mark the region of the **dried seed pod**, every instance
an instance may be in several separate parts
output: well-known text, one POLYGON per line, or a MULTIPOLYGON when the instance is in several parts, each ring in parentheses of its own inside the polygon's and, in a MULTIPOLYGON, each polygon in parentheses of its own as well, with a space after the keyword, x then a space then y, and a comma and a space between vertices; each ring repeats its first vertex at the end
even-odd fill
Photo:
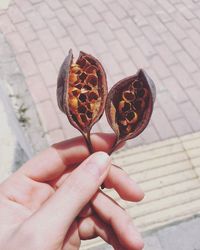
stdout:
POLYGON ((100 62, 94 57, 83 52, 80 52, 79 56, 76 62, 77 63, 73 63, 73 57, 72 50, 70 50, 68 55, 64 61, 61 67, 58 78, 57 85, 57 99, 58 105, 62 112, 66 114, 71 124, 81 132, 86 140, 90 152, 92 152, 92 146, 90 140, 90 132, 93 125, 99 120, 102 115, 104 110, 107 93, 107 86, 106 75, 102 66, 100 62))
POLYGON ((145 129, 149 122, 151 116, 156 95, 155 85, 148 75, 141 68, 137 74, 123 79, 114 85, 110 91, 107 98, 105 109, 107 119, 110 125, 114 131, 117 137, 115 144, 112 150, 121 142, 126 140, 131 139, 137 136, 145 129))

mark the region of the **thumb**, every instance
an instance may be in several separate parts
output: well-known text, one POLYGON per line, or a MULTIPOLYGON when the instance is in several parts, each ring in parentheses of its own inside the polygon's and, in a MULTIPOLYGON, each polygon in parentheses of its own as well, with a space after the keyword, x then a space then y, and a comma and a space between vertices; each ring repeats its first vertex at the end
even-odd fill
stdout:
POLYGON ((59 188, 51 198, 34 214, 30 220, 32 226, 37 224, 37 229, 42 233, 48 233, 48 238, 55 237, 55 231, 59 232, 59 237, 61 233, 65 236, 70 226, 76 217, 82 209, 90 200, 97 191, 99 187, 103 182, 106 177, 109 170, 110 165, 110 157, 106 153, 102 152, 97 152, 90 156, 77 167, 59 188))

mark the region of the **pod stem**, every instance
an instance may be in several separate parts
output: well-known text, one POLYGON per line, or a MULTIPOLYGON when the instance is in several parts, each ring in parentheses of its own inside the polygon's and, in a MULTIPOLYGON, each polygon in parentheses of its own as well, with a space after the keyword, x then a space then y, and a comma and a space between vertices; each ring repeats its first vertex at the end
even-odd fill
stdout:
POLYGON ((122 141, 117 137, 116 138, 114 142, 110 152, 109 151, 109 155, 110 155, 115 151, 122 141))
POLYGON ((94 153, 94 150, 92 144, 90 135, 90 131, 85 132, 87 133, 83 133, 84 138, 89 152, 90 154, 94 153))

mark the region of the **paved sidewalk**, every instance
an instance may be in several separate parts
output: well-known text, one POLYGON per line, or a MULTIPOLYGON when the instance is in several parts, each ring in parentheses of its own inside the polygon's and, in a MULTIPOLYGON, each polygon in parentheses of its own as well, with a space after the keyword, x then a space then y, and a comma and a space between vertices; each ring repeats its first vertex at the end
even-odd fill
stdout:
MULTIPOLYGON (((200 242, 199 238, 200 224, 200 219, 198 216, 197 218, 193 218, 185 221, 181 223, 169 226, 148 234, 148 236, 144 237, 144 243, 145 245, 144 250, 200 250, 200 242)), ((94 248, 94 250, 109 250, 114 249, 111 247, 106 245, 102 245, 99 247, 94 248)))
MULTIPOLYGON (((58 110, 55 98, 56 80, 59 68, 70 47, 77 57, 79 49, 90 53, 100 59, 107 72, 109 88, 121 78, 135 73, 139 67, 145 68, 156 84, 158 94, 152 121, 148 127, 140 137, 130 142, 129 146, 153 142, 198 131, 200 130, 200 121, 199 117, 200 105, 200 0, 143 0, 139 1, 133 0, 47 0, 13 0, 7 10, 0 11, 0 30, 5 36, 14 51, 18 63, 22 71, 38 112, 46 137, 49 143, 80 134, 69 125, 64 115, 58 110)), ((103 118, 94 130, 109 131, 105 118, 103 118)))
MULTIPOLYGON (((138 68, 144 68, 156 83, 157 91, 157 99, 151 122, 145 131, 137 138, 127 143, 129 149, 114 155, 115 161, 140 183, 146 194, 145 200, 133 206, 120 201, 113 191, 107 192, 127 209, 142 232, 165 226, 172 222, 178 222, 192 217, 199 214, 200 206, 200 112, 200 0, 54 0, 12 0, 7 10, 0 10, 0 76, 16 84, 12 84, 28 104, 27 118, 31 124, 31 134, 35 135, 31 144, 37 144, 39 136, 42 145, 46 145, 43 139, 43 135, 49 144, 65 139, 73 137, 80 134, 68 122, 65 116, 58 109, 56 101, 56 81, 59 68, 70 47, 77 58, 79 50, 90 53, 100 59, 107 72, 109 88, 121 78, 137 73, 138 68), (36 113, 28 112, 36 108, 40 121, 39 123, 36 113)), ((147 237, 147 250, 161 250, 153 244, 158 242, 157 236, 163 237, 162 250, 170 249, 166 237, 171 237, 176 229, 172 228, 147 237)), ((99 123, 95 126, 94 131, 111 132, 104 116, 99 123)), ((82 249, 90 249, 94 247, 102 247, 102 241, 97 240, 84 243, 82 249)), ((199 245, 191 245, 191 248, 176 248, 176 250, 199 250, 199 245)), ((177 229, 177 237, 186 237, 181 232, 177 229)), ((37 145, 36 150, 40 150, 43 146, 37 145)), ((191 225, 196 225, 194 220, 191 225)), ((26 130, 30 129, 27 124, 26 130)))
MULTIPOLYGON (((176 138, 170 139, 161 142, 157 142, 150 145, 136 147, 133 149, 129 149, 116 153, 113 158, 115 163, 120 166, 141 186, 145 193, 145 197, 143 201, 134 204, 129 202, 122 201, 117 194, 117 193, 112 190, 107 190, 106 193, 113 198, 126 209, 133 219, 134 223, 144 235, 150 231, 153 230, 188 219, 196 215, 200 215, 200 132, 176 138)), ((81 249, 91 249, 98 246, 100 250, 103 242, 99 239, 84 242, 81 249)), ((188 241, 192 242, 192 238, 188 235, 188 241)), ((162 249, 171 250, 170 245, 168 247, 162 249)), ((175 250, 184 250, 182 248, 178 248, 175 250)), ((192 247, 188 250, 194 250, 192 247)), ((153 250, 161 250, 156 248, 153 250)))

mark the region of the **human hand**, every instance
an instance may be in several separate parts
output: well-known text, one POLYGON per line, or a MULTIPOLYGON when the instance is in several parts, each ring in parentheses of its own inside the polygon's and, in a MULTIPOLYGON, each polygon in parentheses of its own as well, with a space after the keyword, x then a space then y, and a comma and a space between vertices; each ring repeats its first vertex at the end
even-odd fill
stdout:
MULTIPOLYGON (((71 140, 59 143, 54 145, 23 165, 23 166, 0 185, 0 226, 1 230, 0 239, 0 249, 9 250, 17 249, 22 250, 57 250, 62 249, 64 250, 79 249, 81 240, 91 239, 99 236, 114 247, 114 249, 134 249, 138 250, 142 249, 143 244, 140 236, 132 224, 131 218, 126 213, 118 204, 99 190, 99 186, 103 183, 106 188, 114 188, 123 199, 134 201, 140 201, 143 197, 143 193, 136 184, 123 171, 111 165, 110 159, 106 153, 100 152, 96 153, 89 157, 87 149, 82 138, 76 138, 71 140)), ((99 134, 91 136, 95 151, 102 151, 109 152, 114 140, 114 135, 99 134)))

